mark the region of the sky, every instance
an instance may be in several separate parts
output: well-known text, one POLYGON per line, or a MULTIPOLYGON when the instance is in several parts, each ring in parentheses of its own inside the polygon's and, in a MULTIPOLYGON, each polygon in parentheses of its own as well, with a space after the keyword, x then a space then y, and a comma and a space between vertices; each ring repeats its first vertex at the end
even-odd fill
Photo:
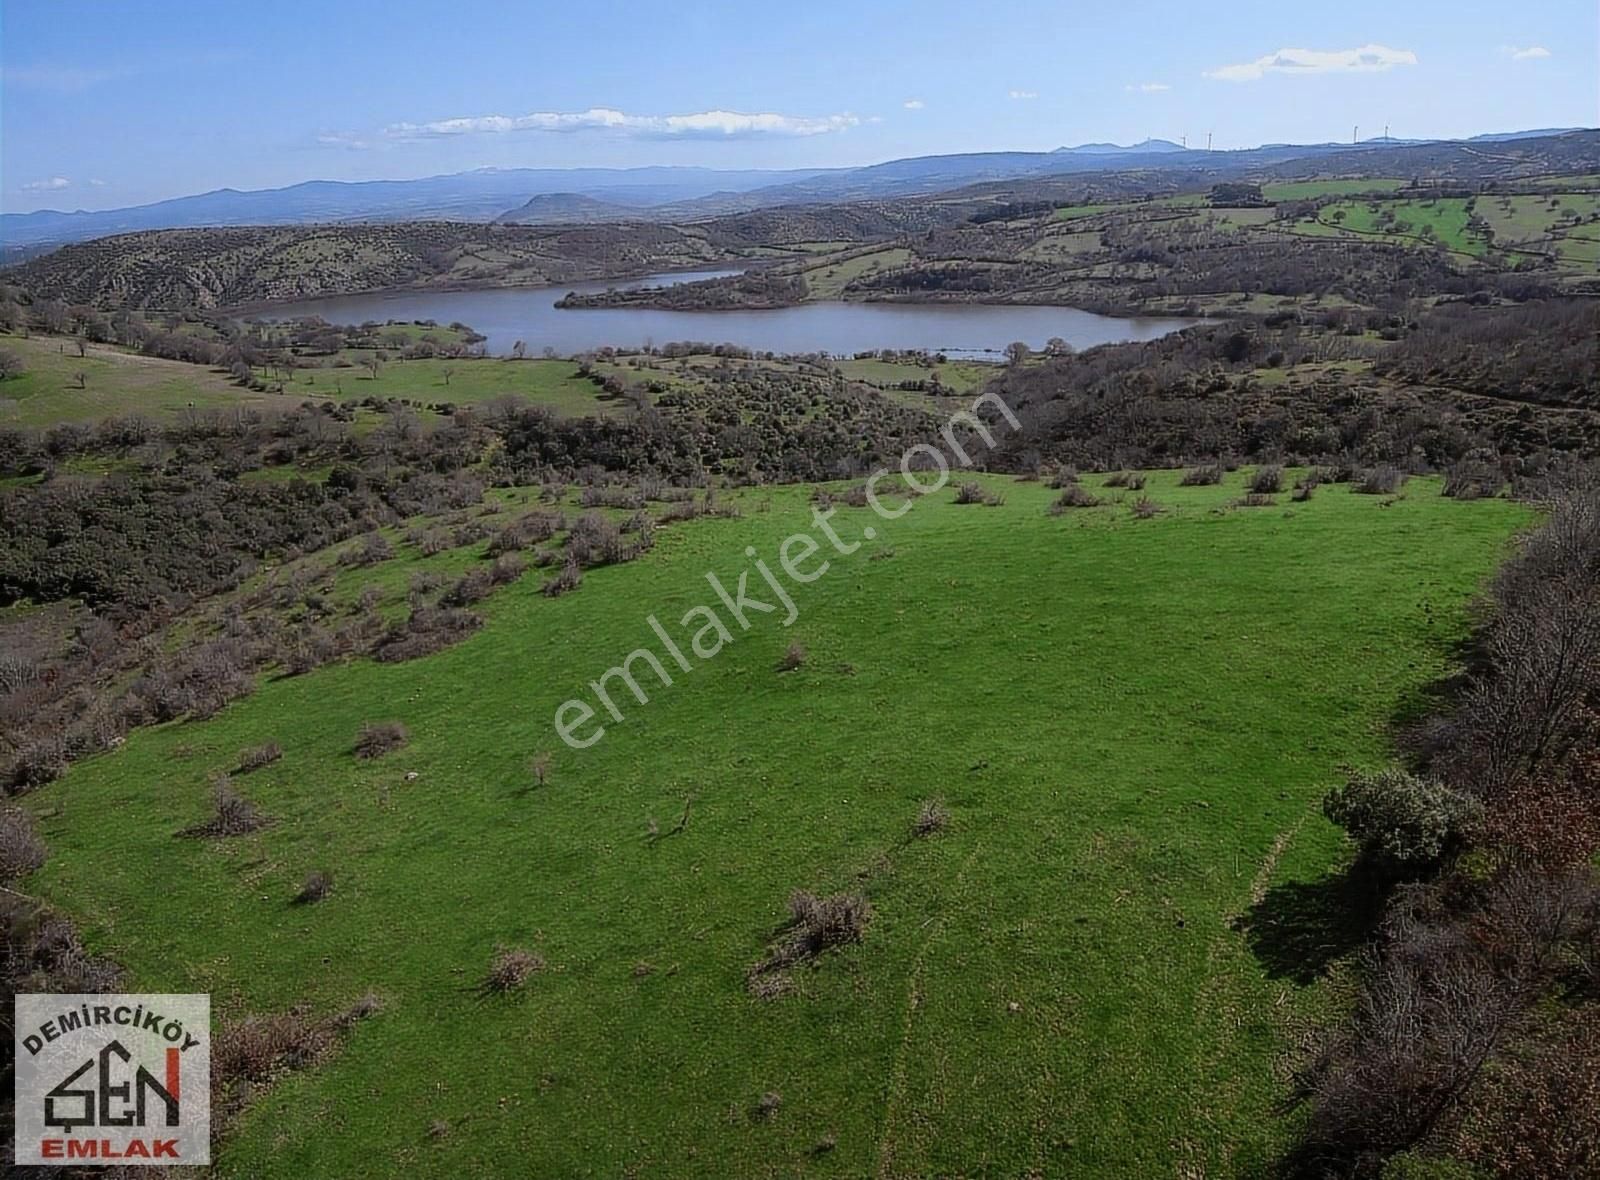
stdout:
POLYGON ((0 210, 107 209, 220 188, 265 188, 314 179, 410 178, 478 168, 685 165, 743 169, 851 166, 908 156, 1166 138, 1222 148, 1374 137, 1460 137, 1484 132, 1600 124, 1600 5, 1594 0, 1342 0, 1334 4, 1228 2, 1205 6, 1137 0, 1044 3, 1031 0, 811 0, 803 4, 586 0, 582 3, 385 0, 205 0, 0 0, 0 210))

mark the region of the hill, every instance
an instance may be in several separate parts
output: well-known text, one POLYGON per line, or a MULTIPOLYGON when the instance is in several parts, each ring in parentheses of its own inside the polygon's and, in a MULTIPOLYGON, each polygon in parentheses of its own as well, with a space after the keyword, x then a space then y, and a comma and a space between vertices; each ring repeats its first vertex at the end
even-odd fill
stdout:
MULTIPOLYGON (((1122 505, 1051 518, 1045 487, 990 480, 1007 502, 991 509, 931 497, 800 595, 793 629, 765 621, 626 716, 591 750, 568 750, 548 730, 555 708, 650 635, 707 594, 706 569, 728 576, 811 520, 806 489, 764 488, 739 497, 744 516, 673 526, 643 560, 589 573, 578 592, 552 600, 530 575, 490 600, 479 635, 437 656, 392 666, 359 660, 269 682, 211 719, 148 729, 31 799, 52 855, 32 886, 84 918, 87 946, 118 957, 145 987, 210 990, 223 1025, 249 1014, 371 1012, 258 1094, 236 1119, 216 1169, 224 1177, 486 1174, 514 1157, 522 1174, 748 1175, 767 1169, 841 1176, 956 1174, 981 1157, 995 1174, 1169 1175, 1265 1164, 1287 1136, 1275 1063, 1303 1024, 1337 1005, 1326 974, 1352 945, 1298 944, 1343 846, 1315 804, 1345 762, 1376 763, 1389 717, 1449 664, 1470 596, 1526 513, 1505 501, 1458 505, 1420 481, 1395 505, 1330 487, 1307 505, 1217 513, 1243 486, 1179 490, 1175 471, 1150 481, 1168 515, 1139 522, 1122 505), (821 952, 779 987, 751 991, 751 967, 774 952, 794 890, 861 895, 871 908, 858 941, 821 952), (172 837, 207 814, 210 775, 270 739, 282 758, 236 781, 270 823, 251 835, 207 840, 172 837), (481 987, 497 948, 526 947, 538 968, 504 994, 481 987), (351 754, 363 722, 403 721, 410 744, 375 760, 351 754), (332 874, 325 901, 291 904, 312 869, 332 874), (806 648, 797 671, 773 670, 791 641, 806 648), (537 780, 527 762, 542 747, 555 751, 537 780), (327 1111, 339 1111, 339 1135, 319 1132, 327 1111)), ((331 599, 481 562, 481 543, 426 558, 398 536, 395 557, 343 578, 331 599)), ((841 508, 840 534, 860 538, 869 510, 841 508)))

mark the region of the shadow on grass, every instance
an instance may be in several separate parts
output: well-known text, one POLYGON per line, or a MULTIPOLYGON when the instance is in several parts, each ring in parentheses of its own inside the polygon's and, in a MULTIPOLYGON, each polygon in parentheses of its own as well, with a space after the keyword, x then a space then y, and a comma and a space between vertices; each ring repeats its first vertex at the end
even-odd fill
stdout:
POLYGON ((1271 887, 1260 901, 1234 923, 1245 935, 1248 946, 1273 979, 1289 979, 1303 987, 1322 977, 1334 963, 1360 948, 1372 936, 1383 913, 1384 892, 1358 865, 1314 882, 1289 882, 1271 887))

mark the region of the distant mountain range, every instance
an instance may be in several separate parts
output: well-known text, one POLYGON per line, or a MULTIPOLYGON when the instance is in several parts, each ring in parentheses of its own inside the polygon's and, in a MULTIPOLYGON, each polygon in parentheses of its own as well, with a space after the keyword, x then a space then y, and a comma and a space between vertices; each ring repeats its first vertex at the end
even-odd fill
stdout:
POLYGON ((1568 134, 1564 128, 1473 136, 1470 140, 1415 141, 1378 138, 1355 144, 1270 145, 1237 151, 1206 152, 1158 138, 1131 145, 1092 143, 1045 152, 968 153, 899 159, 861 168, 727 171, 687 167, 647 167, 628 169, 490 169, 411 180, 351 182, 311 181, 282 188, 245 191, 227 189, 117 210, 0 214, 0 245, 13 260, 54 245, 132 231, 187 227, 433 220, 543 224, 628 221, 683 221, 776 206, 884 199, 931 193, 995 181, 1089 172, 1194 169, 1234 174, 1342 153, 1433 145, 1503 143, 1568 134))

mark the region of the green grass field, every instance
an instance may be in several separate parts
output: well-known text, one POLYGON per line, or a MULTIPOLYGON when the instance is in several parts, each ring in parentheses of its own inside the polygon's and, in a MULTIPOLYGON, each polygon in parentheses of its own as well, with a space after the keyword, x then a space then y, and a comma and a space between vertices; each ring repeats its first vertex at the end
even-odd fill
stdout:
POLYGON ((601 414, 614 410, 614 402, 605 397, 600 387, 579 375, 576 363, 569 360, 477 358, 397 360, 384 361, 375 377, 361 365, 295 369, 285 392, 332 397, 344 401, 373 397, 406 399, 426 403, 473 404, 513 394, 567 415, 601 414))
POLYGON ((1405 180, 1386 178, 1368 178, 1364 179, 1338 179, 1269 183, 1262 186, 1263 195, 1267 200, 1276 202, 1313 199, 1321 197, 1396 191, 1406 184, 1405 180))
POLYGON ((0 424, 46 426, 65 421, 90 421, 110 415, 140 414, 163 419, 191 407, 203 409, 272 405, 275 395, 254 393, 233 383, 226 373, 201 366, 130 353, 107 346, 88 344, 86 357, 78 357, 74 342, 64 337, 36 335, 26 338, 3 334, 0 347, 18 354, 26 366, 24 373, 0 381, 0 424), (78 373, 85 378, 79 388, 78 373))
POLYGON ((1453 251, 1476 256, 1486 255, 1489 247, 1483 237, 1470 231, 1465 199, 1458 198, 1420 199, 1340 202, 1321 211, 1318 222, 1322 226, 1335 225, 1340 231, 1368 236, 1437 241, 1453 251))
MULTIPOLYGON (((622 657, 710 596, 704 573, 733 577, 811 519, 804 487, 749 490, 742 517, 671 526, 642 561, 590 572, 577 593, 549 600, 532 573, 485 603, 488 626, 459 647, 404 665, 357 662, 267 684, 211 721, 146 729, 32 797, 52 857, 30 885, 79 917, 94 949, 114 954, 148 990, 209 991, 219 1019, 304 1005, 330 1012, 373 988, 387 1005, 320 1066, 281 1078, 246 1115, 215 1170, 226 1177, 511 1176, 1213 1176, 1249 1171, 1288 1140, 1280 1063, 1300 1021, 1330 1008, 1330 987, 1307 980, 1294 907, 1273 909, 1345 856, 1316 803, 1343 766, 1384 760, 1391 716, 1448 667, 1470 597, 1529 513, 1506 501, 1456 504, 1419 479, 1394 503, 1327 486, 1308 504, 1225 511, 1244 483, 1183 490, 1172 472, 1154 474, 1147 493, 1172 510, 1138 522, 1123 504, 1049 517, 1050 489, 993 478, 1003 507, 956 506, 944 490, 893 522, 841 508, 840 536, 881 535, 796 594, 801 616, 789 631, 767 620, 639 706, 588 751, 568 750, 551 731, 553 710, 622 657), (863 941, 797 972, 797 994, 759 1002, 743 986, 798 889, 864 891, 876 912, 863 941), (255 836, 216 842, 173 838, 207 811, 207 778, 268 737, 283 742, 283 760, 237 781, 276 822, 255 836), (549 962, 521 993, 487 999, 476 990, 497 944, 530 946, 549 962), (351 756, 359 725, 392 717, 410 726, 410 747, 371 763, 351 756), (908 835, 920 800, 945 799, 950 825, 927 840, 908 835), (315 907, 289 904, 309 869, 332 870, 336 891, 315 907), (526 765, 537 750, 555 751, 548 786, 536 788, 526 765), (773 669, 791 640, 810 652, 798 672, 773 669), (647 824, 668 830, 692 798, 687 829, 651 843, 647 824), (783 1101, 766 1119, 754 1107, 769 1090, 783 1101), (1257 949, 1237 923, 1254 915, 1257 949)), ((401 585, 414 555, 360 575, 401 585)))

